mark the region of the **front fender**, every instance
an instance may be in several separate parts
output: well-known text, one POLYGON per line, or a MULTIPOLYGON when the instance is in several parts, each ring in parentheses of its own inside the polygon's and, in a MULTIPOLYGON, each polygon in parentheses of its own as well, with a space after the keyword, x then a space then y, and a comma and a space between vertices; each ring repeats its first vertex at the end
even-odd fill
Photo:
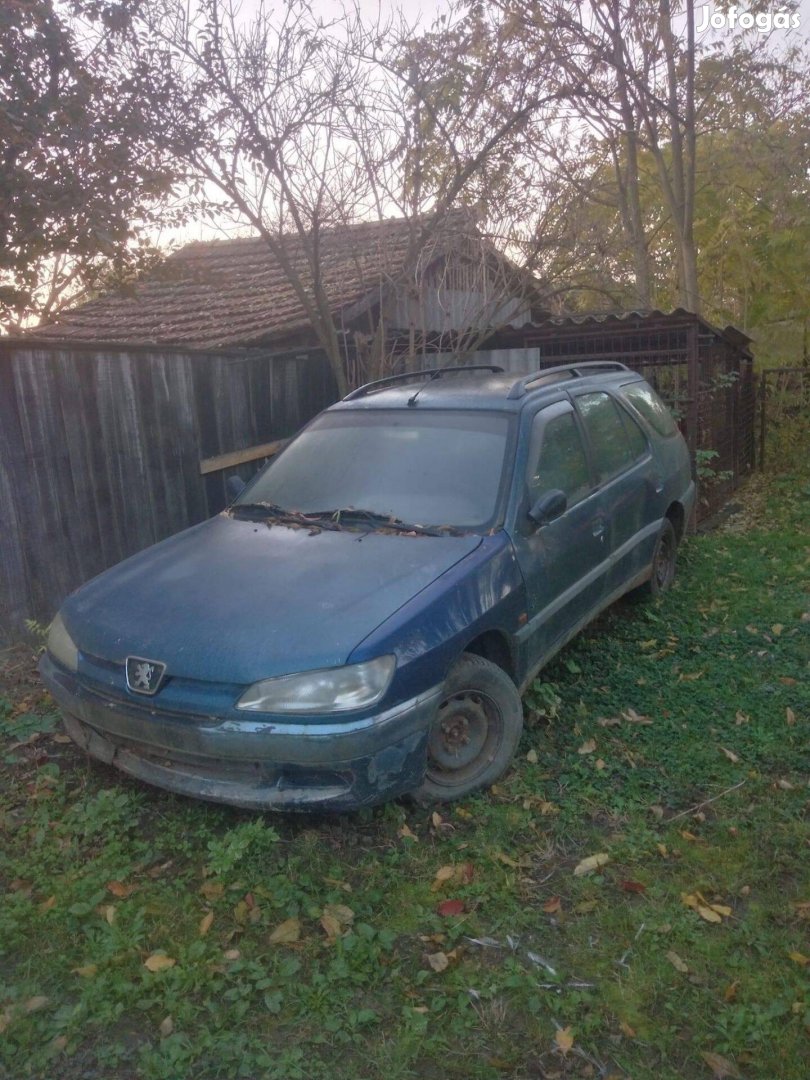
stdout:
POLYGON ((502 531, 484 538, 482 544, 390 616, 358 645, 348 660, 353 663, 385 654, 394 654, 397 659, 397 669, 391 691, 394 701, 419 692, 419 687, 432 686, 443 681, 450 666, 473 640, 486 631, 494 630, 504 635, 511 651, 521 617, 526 611, 525 587, 509 537, 502 531))

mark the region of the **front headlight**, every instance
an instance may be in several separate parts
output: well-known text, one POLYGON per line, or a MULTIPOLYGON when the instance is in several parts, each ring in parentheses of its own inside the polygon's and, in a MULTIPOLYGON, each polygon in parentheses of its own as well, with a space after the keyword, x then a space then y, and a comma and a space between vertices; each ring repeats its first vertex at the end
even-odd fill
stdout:
POLYGON ((395 656, 383 656, 373 660, 337 668, 316 670, 264 680, 253 685, 243 694, 237 704, 237 708, 261 712, 305 714, 342 712, 371 706, 381 699, 388 688, 395 669, 395 656))
POLYGON ((58 662, 72 672, 76 672, 78 668, 78 649, 69 634, 59 614, 57 614, 50 625, 47 644, 47 650, 58 662))

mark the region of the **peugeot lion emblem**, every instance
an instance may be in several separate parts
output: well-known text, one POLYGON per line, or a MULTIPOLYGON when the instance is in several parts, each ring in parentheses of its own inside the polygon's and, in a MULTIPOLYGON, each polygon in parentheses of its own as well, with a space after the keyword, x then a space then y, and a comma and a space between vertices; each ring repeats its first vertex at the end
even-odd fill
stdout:
POLYGON ((126 659, 126 679, 129 690, 136 693, 153 696, 160 688, 166 668, 165 664, 152 660, 131 656, 126 659))

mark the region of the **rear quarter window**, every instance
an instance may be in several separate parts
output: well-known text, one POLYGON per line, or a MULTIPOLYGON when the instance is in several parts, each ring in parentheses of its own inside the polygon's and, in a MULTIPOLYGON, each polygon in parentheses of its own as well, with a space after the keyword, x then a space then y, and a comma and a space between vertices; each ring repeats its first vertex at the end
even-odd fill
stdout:
POLYGON ((624 397, 650 425, 660 435, 666 437, 674 436, 679 431, 669 409, 655 392, 647 385, 643 383, 633 383, 622 387, 621 392, 624 397))

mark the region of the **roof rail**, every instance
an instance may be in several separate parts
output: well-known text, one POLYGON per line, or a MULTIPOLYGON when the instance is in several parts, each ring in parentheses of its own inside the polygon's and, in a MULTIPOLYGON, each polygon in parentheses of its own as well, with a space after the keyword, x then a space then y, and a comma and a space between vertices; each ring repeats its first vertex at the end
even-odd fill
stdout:
POLYGON ((449 373, 466 373, 472 371, 486 371, 498 373, 504 373, 504 367, 497 365, 471 365, 463 366, 456 365, 395 374, 363 385, 346 395, 342 400, 347 401, 355 400, 399 382, 410 381, 424 377, 432 380, 436 380, 449 373))
POLYGON ((527 376, 523 376, 514 383, 507 395, 508 399, 517 399, 527 394, 532 385, 543 381, 549 376, 556 377, 553 381, 563 381, 601 372, 624 371, 630 370, 624 363, 609 361, 588 361, 569 365, 563 365, 542 369, 527 376))

